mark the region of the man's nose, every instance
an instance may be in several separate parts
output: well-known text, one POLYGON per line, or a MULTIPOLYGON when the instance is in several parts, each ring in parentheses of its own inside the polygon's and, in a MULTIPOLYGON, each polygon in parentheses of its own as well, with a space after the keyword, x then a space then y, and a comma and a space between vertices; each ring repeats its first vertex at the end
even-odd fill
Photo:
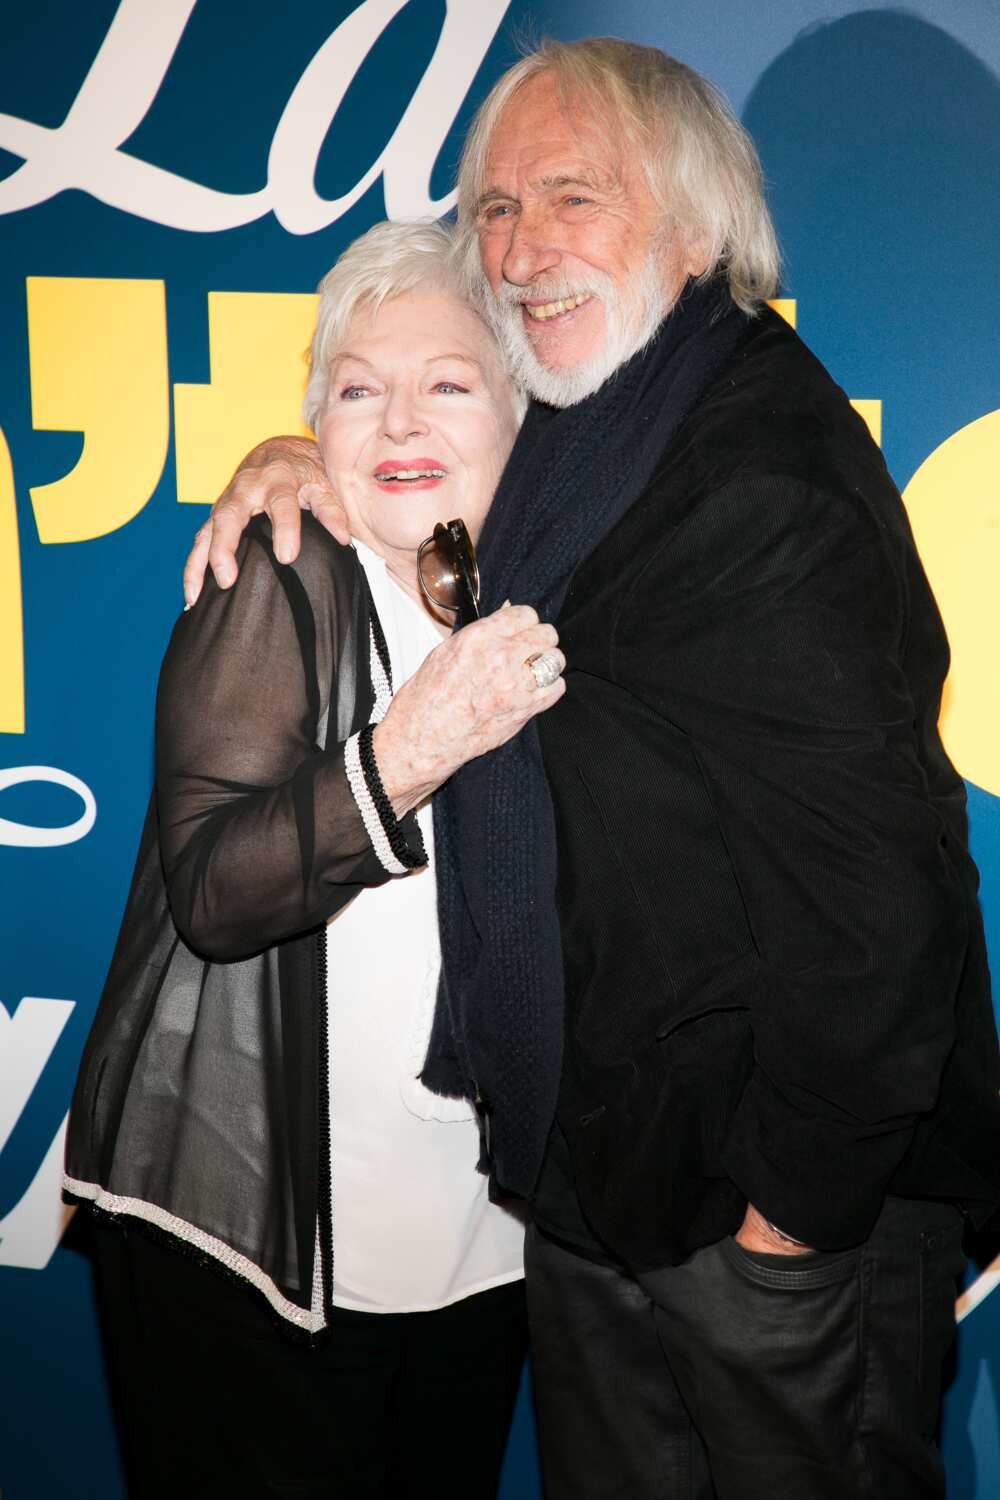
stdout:
POLYGON ((404 444, 410 437, 426 435, 429 429, 429 425, 416 392, 400 389, 391 392, 386 401, 383 414, 383 430, 385 435, 395 442, 404 444))
POLYGON ((538 277, 557 268, 561 260, 561 252, 553 240, 548 216, 522 211, 512 228, 501 266, 504 280, 510 284, 524 287, 529 286, 538 277))

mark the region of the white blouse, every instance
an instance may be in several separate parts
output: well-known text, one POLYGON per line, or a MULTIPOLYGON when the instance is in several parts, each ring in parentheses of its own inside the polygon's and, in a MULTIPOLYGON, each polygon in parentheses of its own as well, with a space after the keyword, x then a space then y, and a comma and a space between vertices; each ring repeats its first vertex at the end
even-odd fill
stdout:
MULTIPOLYGON (((523 1225, 516 1213, 488 1201, 486 1178, 476 1171, 480 1134, 472 1105, 431 1094, 419 1080, 433 1017, 440 964, 430 805, 417 813, 429 865, 360 893, 327 927, 334 1292, 334 1305, 372 1312, 428 1311, 522 1276, 523 1225)), ((383 560, 361 543, 355 543, 387 642, 396 689, 412 675, 442 638, 425 610, 393 581, 383 560)))

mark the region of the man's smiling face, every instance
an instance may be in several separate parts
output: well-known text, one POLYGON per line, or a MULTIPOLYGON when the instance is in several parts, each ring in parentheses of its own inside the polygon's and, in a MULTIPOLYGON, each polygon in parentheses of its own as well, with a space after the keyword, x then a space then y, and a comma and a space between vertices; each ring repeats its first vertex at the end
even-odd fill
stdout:
POLYGON ((493 315, 517 377, 540 399, 566 406, 595 390, 651 336, 690 276, 705 268, 678 238, 662 234, 663 215, 619 127, 580 106, 563 105, 554 76, 543 72, 526 83, 504 107, 487 148, 484 190, 476 206, 482 270, 493 294, 493 315))

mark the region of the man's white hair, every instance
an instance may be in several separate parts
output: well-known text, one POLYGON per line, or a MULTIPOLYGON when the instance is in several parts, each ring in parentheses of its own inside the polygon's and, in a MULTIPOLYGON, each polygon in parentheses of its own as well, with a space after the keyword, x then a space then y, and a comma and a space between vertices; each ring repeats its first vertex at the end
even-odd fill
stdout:
MULTIPOLYGON (((455 234, 450 225, 430 220, 409 222, 381 222, 353 241, 323 278, 318 287, 320 299, 310 354, 310 373, 303 404, 303 418, 314 432, 327 403, 331 363, 344 345, 353 318, 359 310, 374 314, 385 301, 425 286, 446 292, 469 305, 469 294, 455 256, 455 234)), ((523 418, 527 398, 514 387, 511 394, 517 419, 523 418)), ((507 370, 499 346, 496 353, 498 369, 507 370)), ((492 328, 484 321, 483 326, 492 343, 496 341, 492 328)), ((470 310, 481 317, 480 308, 471 305, 470 310)))
POLYGON ((655 48, 601 36, 565 44, 548 40, 502 75, 482 104, 467 135, 458 178, 460 253, 470 291, 481 297, 485 294, 476 233, 476 204, 486 188, 486 157, 502 109, 525 84, 542 73, 554 76, 564 102, 582 109, 608 136, 618 131, 643 168, 651 193, 663 212, 663 231, 704 247, 709 259, 702 281, 719 272, 726 276, 734 303, 750 314, 777 291, 781 260, 774 228, 765 200, 760 162, 753 142, 715 86, 691 68, 655 48))

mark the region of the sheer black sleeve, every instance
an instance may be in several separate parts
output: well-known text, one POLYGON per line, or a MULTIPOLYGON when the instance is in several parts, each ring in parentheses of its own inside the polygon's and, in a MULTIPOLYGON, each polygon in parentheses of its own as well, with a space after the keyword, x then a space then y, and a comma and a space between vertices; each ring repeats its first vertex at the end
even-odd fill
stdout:
POLYGON ((368 663, 367 599, 354 550, 340 547, 315 524, 304 525, 302 551, 295 565, 282 566, 273 558, 268 524, 260 518, 251 524, 240 547, 238 581, 224 592, 210 578, 197 605, 178 620, 164 661, 157 701, 157 791, 163 867, 174 921, 188 945, 212 960, 237 960, 324 922, 363 886, 382 884, 388 877, 371 844, 345 774, 343 741, 367 720, 371 699, 368 663))

